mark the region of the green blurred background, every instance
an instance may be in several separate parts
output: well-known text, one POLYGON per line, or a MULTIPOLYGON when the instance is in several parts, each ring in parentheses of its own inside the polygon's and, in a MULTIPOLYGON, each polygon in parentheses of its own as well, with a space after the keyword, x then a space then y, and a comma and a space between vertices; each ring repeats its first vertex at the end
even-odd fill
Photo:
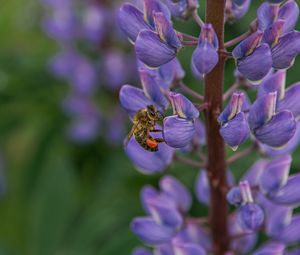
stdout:
MULTIPOLYGON (((68 91, 67 84, 54 78, 47 70, 47 61, 57 50, 57 43, 46 37, 39 24, 44 11, 37 0, 20 1, 16 0, 2 0, 0 10, 0 149, 2 155, 5 183, 1 180, 6 190, 0 199, 0 255, 87 255, 98 254, 105 255, 128 254, 139 242, 129 229, 130 220, 135 216, 143 214, 139 201, 139 191, 144 184, 156 184, 160 176, 143 176, 135 170, 120 147, 111 147, 101 137, 91 145, 76 145, 66 138, 65 127, 68 120, 61 111, 60 103, 68 91)), ((176 163, 168 169, 167 173, 177 176, 192 190, 197 170, 176 163)), ((227 39, 246 31, 248 22, 255 17, 255 3, 250 13, 237 24, 227 28, 227 39)), ((185 49, 179 56, 188 74, 186 82, 196 89, 201 86, 191 78, 189 70, 189 60, 192 49, 185 49)), ((233 164, 232 169, 236 176, 240 176, 255 160, 255 155, 233 164)), ((298 66, 291 69, 288 75, 288 85, 299 79, 299 60, 298 66)), ((198 28, 192 23, 176 24, 197 36, 198 28)), ((228 64, 226 75, 227 86, 233 82, 233 61, 228 64)), ((207 210, 195 202, 191 214, 203 216, 207 210)), ((300 168, 299 154, 295 152, 294 170, 300 168)))

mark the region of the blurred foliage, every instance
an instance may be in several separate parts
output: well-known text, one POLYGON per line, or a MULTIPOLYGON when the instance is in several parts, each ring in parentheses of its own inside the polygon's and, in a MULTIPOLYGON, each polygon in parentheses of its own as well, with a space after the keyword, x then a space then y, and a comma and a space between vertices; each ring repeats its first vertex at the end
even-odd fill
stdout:
MULTIPOLYGON (((103 255, 128 254, 139 241, 130 233, 129 224, 132 217, 143 214, 139 201, 139 190, 145 183, 156 185, 159 177, 144 176, 136 172, 121 148, 111 147, 99 138, 93 145, 80 146, 72 144, 65 136, 65 126, 68 120, 61 111, 60 103, 67 91, 67 85, 53 78, 47 71, 47 61, 56 51, 55 43, 45 36, 40 27, 42 9, 37 0, 20 1, 19 0, 1 1, 0 18, 0 149, 3 154, 7 184, 7 190, 2 196, 0 202, 0 255, 80 255, 99 254, 103 255)), ((197 170, 177 164, 168 168, 167 173, 177 176, 192 189, 197 170)), ((248 23, 255 15, 253 7, 251 12, 240 22, 232 27, 226 27, 227 39, 245 31, 248 23)), ((233 165, 232 170, 237 177, 255 161, 255 155, 233 165)), ((182 25, 178 21, 175 25, 196 36, 199 30, 192 21, 182 25)), ((188 70, 192 49, 185 49, 180 55, 184 68, 188 70)), ((226 83, 228 87, 233 80, 232 69, 234 64, 230 61, 226 73, 226 83)), ((205 209, 195 202, 192 213, 196 215, 204 215, 205 209)), ((186 82, 196 89, 201 90, 201 85, 195 83, 188 71, 186 82)), ((297 79, 297 68, 293 68, 288 75, 289 84, 297 79)), ((295 169, 299 168, 299 159, 296 157, 293 165, 295 169)), ((201 7, 205 7, 202 0, 201 7)))

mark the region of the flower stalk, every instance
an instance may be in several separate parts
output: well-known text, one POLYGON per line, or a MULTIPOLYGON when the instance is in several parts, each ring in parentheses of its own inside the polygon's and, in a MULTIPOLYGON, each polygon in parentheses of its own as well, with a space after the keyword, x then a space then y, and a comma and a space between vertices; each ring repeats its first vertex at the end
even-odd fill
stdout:
MULTIPOLYGON (((216 117, 222 112, 223 102, 223 90, 225 57, 219 53, 219 61, 214 70, 205 76, 205 102, 209 103, 209 107, 206 111, 205 122, 207 133, 206 133, 208 153, 207 167, 210 185, 211 200, 210 215, 210 222, 214 247, 214 254, 219 255, 225 254, 229 247, 230 240, 228 232, 228 212, 226 196, 221 187, 227 186, 226 171, 225 148, 224 142, 219 132, 220 127, 216 117)), ((225 1, 221 0, 207 0, 206 13, 206 23, 211 23, 215 30, 219 41, 219 50, 224 50, 224 32, 225 10, 225 1)))

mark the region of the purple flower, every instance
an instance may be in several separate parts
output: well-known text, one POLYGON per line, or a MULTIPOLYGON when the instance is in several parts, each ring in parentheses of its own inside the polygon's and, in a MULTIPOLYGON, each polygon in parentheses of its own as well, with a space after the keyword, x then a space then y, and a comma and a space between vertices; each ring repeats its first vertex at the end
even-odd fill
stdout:
POLYGON ((163 12, 158 12, 153 14, 155 24, 156 32, 148 29, 142 30, 137 36, 135 45, 135 49, 138 59, 150 67, 158 67, 165 64, 169 62, 175 58, 177 53, 182 47, 181 43, 178 37, 169 20, 165 16, 163 12))
POLYGON ((185 19, 189 18, 192 14, 199 6, 199 2, 196 0, 178 0, 180 1, 172 0, 167 0, 165 1, 172 15, 173 16, 178 18, 185 19))
POLYGON ((161 179, 159 184, 160 188, 164 194, 165 194, 173 200, 174 200, 177 206, 180 210, 182 212, 186 212, 190 209, 192 201, 190 192, 189 192, 185 186, 172 176, 166 176, 161 179))
POLYGON ((193 53, 192 58, 192 69, 196 77, 199 78, 203 79, 206 74, 212 71, 213 68, 215 67, 219 60, 218 53, 217 54, 218 46, 218 39, 214 30, 211 24, 204 24, 201 29, 201 31, 198 42, 198 46, 197 47, 193 53))
POLYGON ((226 15, 226 19, 229 23, 233 23, 237 20, 243 17, 247 12, 250 6, 251 2, 251 0, 228 0, 230 1, 226 1, 226 9, 225 11, 226 15))
POLYGON ((251 190, 248 181, 241 181, 239 185, 239 190, 235 187, 232 188, 227 195, 227 200, 228 198, 229 203, 236 205, 238 208, 237 215, 237 219, 239 222, 241 227, 246 230, 257 230, 262 224, 264 220, 264 215, 263 211, 260 206, 255 203, 254 202, 251 190))
POLYGON ((72 11, 72 10, 71 6, 67 5, 65 6, 59 6, 59 8, 54 8, 52 12, 52 13, 45 17, 42 23, 43 28, 47 33, 48 35, 54 39, 65 41, 71 40, 77 37, 78 33, 77 26, 78 22, 72 11))
POLYGON ((149 186, 144 188, 141 193, 142 202, 146 211, 150 215, 147 217, 142 217, 136 218, 132 221, 131 228, 134 233, 146 243, 155 245, 162 244, 169 242, 183 226, 183 214, 187 212, 191 205, 191 196, 185 187, 177 180, 173 177, 167 176, 161 179, 160 184, 161 191, 159 192, 149 186))
POLYGON ((296 174, 289 177, 285 185, 279 189, 274 193, 269 195, 269 199, 275 203, 279 204, 280 205, 292 206, 296 206, 300 204, 299 185, 300 179, 300 175, 296 174))
POLYGON ((101 6, 96 4, 92 4, 87 7, 87 8, 84 13, 82 19, 82 32, 85 37, 89 40, 94 43, 100 43, 104 40, 106 35, 108 31, 108 26, 107 22, 109 17, 109 12, 101 6))
POLYGON ((258 11, 258 25, 260 30, 264 32, 264 41, 268 43, 271 49, 272 55, 272 66, 277 69, 285 69, 290 67, 293 63, 295 58, 300 52, 300 33, 296 31, 291 31, 294 27, 298 18, 299 14, 299 10, 298 6, 294 0, 290 0, 286 2, 286 3, 279 7, 279 6, 266 3, 262 4, 258 11))
POLYGON ((199 112, 191 102, 187 98, 182 95, 178 93, 171 92, 169 94, 173 110, 175 115, 169 116, 164 119, 163 126, 163 136, 166 143, 170 146, 176 148, 182 148, 188 145, 192 139, 195 133, 194 119, 199 117, 199 112))
POLYGON ((172 228, 162 225, 158 224, 150 217, 140 217, 134 219, 131 224, 131 230, 144 242, 152 245, 159 244, 170 241, 174 235, 174 231, 172 228))
POLYGON ((77 93, 85 94, 86 95, 90 94, 94 91, 96 83, 96 71, 94 67, 92 62, 89 61, 86 57, 75 51, 75 49, 67 49, 56 55, 52 60, 50 64, 50 67, 54 73, 58 76, 68 80, 70 84, 77 93))
POLYGON ((143 62, 139 61, 138 60, 138 65, 139 69, 141 69, 145 70, 155 77, 156 80, 160 87, 164 89, 168 89, 174 85, 179 81, 183 79, 185 75, 185 71, 183 70, 181 65, 177 58, 175 58, 166 64, 160 66, 159 68, 153 69, 148 68, 143 62))
POLYGON ((223 112, 219 115, 218 120, 221 124, 220 133, 224 140, 233 150, 237 149, 239 145, 246 141, 250 134, 250 131, 247 120, 246 115, 243 111, 249 110, 250 104, 247 98, 243 92, 234 92, 229 103, 225 108, 223 112))
POLYGON ((249 230, 245 231, 240 224, 240 223, 237 218, 237 214, 235 213, 234 215, 233 213, 229 219, 229 231, 232 237, 233 236, 237 238, 233 238, 233 239, 231 243, 231 249, 236 252, 238 253, 245 254, 250 252, 255 245, 257 240, 257 234, 254 232, 249 230))
POLYGON ((266 165, 264 170, 261 175, 260 180, 260 188, 263 193, 268 194, 275 192, 280 188, 285 185, 288 179, 289 171, 291 164, 292 159, 290 155, 284 155, 273 160, 267 164, 266 165))
POLYGON ((123 85, 120 91, 119 96, 122 107, 126 110, 128 114, 132 117, 141 109, 145 108, 149 105, 154 105, 159 111, 164 112, 164 111, 168 105, 168 101, 163 94, 157 82, 153 76, 145 70, 141 70, 140 72, 143 86, 143 90, 129 85, 123 85))
POLYGON ((171 164, 173 157, 174 150, 167 145, 163 143, 159 145, 159 150, 156 152, 150 152, 146 150, 140 146, 133 137, 132 137, 128 143, 127 147, 125 148, 127 156, 131 159, 137 170, 145 174, 153 174, 162 172, 171 164))
POLYGON ((267 75, 271 68, 272 64, 272 57, 270 48, 268 44, 264 43, 261 44, 263 33, 259 31, 254 33, 244 40, 239 44, 235 47, 232 53, 236 61, 238 71, 244 75, 248 79, 254 82, 256 82, 262 79, 267 75))
POLYGON ((276 104, 277 92, 272 92, 267 94, 266 94, 256 100, 252 106, 249 113, 249 122, 250 128, 252 132, 259 141, 272 147, 279 147, 284 145, 294 136, 296 129, 296 123, 295 119, 293 115, 290 111, 286 110, 281 111, 276 114, 276 104))

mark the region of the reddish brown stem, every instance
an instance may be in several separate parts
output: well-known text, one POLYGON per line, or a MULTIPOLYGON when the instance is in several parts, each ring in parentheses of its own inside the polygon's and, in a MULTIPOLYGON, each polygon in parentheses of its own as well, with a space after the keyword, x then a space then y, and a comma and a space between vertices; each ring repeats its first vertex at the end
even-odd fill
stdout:
MULTIPOLYGON (((206 111, 206 116, 205 120, 208 152, 208 157, 207 168, 210 181, 211 198, 210 209, 210 224, 214 247, 213 245, 214 255, 224 255, 228 250, 230 242, 230 239, 228 231, 228 208, 226 200, 226 194, 222 187, 227 187, 226 172, 225 147, 224 142, 219 133, 219 129, 220 127, 217 121, 218 114, 222 111, 223 101, 223 87, 224 73, 225 57, 219 53, 219 62, 213 70, 205 78, 205 102, 209 103, 209 107, 206 111)), ((206 11, 206 22, 212 24, 217 35, 218 36, 220 51, 224 51, 224 22, 225 0, 207 0, 206 11)))

